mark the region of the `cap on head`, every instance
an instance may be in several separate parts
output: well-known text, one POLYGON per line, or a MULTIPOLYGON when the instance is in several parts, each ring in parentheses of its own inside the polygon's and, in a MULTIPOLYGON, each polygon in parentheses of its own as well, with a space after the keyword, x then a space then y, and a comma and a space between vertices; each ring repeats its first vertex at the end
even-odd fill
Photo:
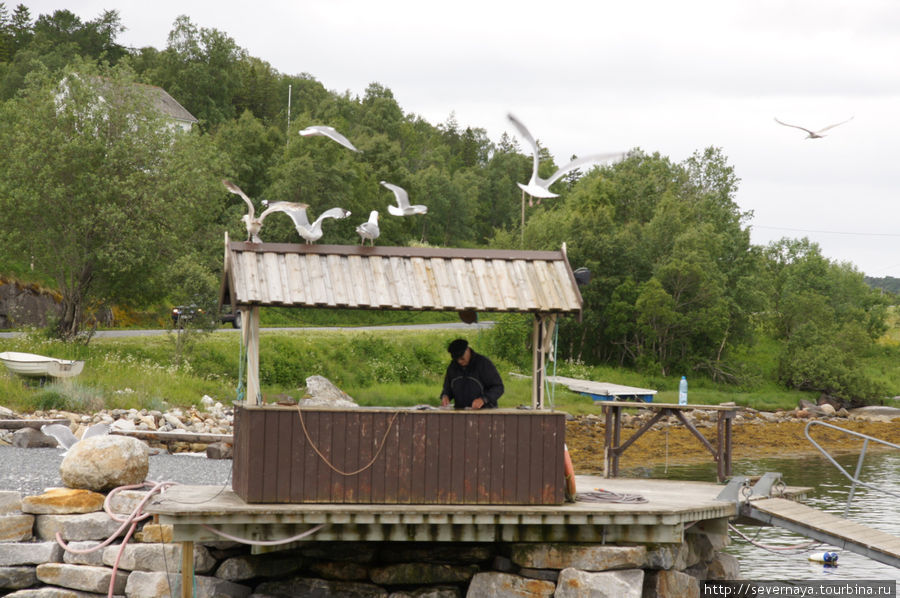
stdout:
POLYGON ((456 360, 462 357, 468 347, 468 342, 464 339, 457 339, 448 344, 448 351, 450 354, 452 359, 456 360))

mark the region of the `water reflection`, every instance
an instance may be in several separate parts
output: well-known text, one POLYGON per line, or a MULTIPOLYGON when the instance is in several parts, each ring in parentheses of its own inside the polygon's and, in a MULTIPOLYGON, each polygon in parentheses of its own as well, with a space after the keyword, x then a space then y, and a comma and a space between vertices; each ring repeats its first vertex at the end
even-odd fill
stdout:
MULTIPOLYGON (((892 579, 900 582, 900 569, 885 565, 848 551, 823 544, 811 548, 786 552, 771 552, 755 546, 732 533, 732 544, 725 550, 740 559, 742 576, 747 579, 775 580, 798 579, 883 580, 892 579), (839 552, 838 567, 829 567, 808 560, 808 554, 835 549, 839 552)), ((790 459, 763 459, 735 462, 732 469, 735 475, 761 475, 769 471, 780 472, 787 485, 813 487, 804 504, 843 517, 851 482, 823 456, 790 459)), ((900 537, 900 501, 896 497, 858 486, 846 518, 900 537)), ((862 480, 895 493, 900 493, 900 451, 874 452, 870 449, 865 458, 860 474, 862 480)), ((643 468, 641 472, 627 471, 625 476, 689 480, 716 481, 715 465, 711 463, 691 466, 643 468)), ((738 529, 757 543, 769 546, 792 546, 809 542, 808 538, 778 528, 740 525, 738 529)), ((852 474, 857 467, 858 453, 834 457, 839 464, 852 474)))

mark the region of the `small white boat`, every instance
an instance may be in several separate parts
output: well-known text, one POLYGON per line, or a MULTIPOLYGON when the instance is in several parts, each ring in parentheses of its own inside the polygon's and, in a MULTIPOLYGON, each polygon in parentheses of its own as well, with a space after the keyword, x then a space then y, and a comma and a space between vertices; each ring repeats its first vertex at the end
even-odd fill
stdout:
POLYGON ((63 378, 76 376, 81 373, 85 362, 81 360, 65 360, 28 353, 6 351, 8 352, 0 352, 0 359, 10 371, 21 376, 34 377, 46 377, 63 378))

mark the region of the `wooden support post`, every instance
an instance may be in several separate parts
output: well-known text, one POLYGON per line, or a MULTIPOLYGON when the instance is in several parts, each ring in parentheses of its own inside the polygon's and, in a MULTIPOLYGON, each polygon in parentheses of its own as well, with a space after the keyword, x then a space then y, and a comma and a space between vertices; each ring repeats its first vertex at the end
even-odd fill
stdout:
POLYGON ((259 330, 260 318, 258 306, 253 306, 249 308, 249 317, 241 323, 244 327, 243 333, 245 334, 247 358, 246 368, 247 378, 247 389, 246 402, 251 405, 262 405, 262 400, 259 376, 259 330))
POLYGON ((194 543, 191 541, 183 541, 182 546, 181 579, 181 598, 192 598, 193 592, 193 579, 194 571, 193 567, 194 557, 194 543))
POLYGON ((544 397, 545 357, 543 349, 544 341, 544 331, 543 320, 544 316, 536 313, 535 317, 533 331, 533 370, 532 409, 544 409, 544 397))

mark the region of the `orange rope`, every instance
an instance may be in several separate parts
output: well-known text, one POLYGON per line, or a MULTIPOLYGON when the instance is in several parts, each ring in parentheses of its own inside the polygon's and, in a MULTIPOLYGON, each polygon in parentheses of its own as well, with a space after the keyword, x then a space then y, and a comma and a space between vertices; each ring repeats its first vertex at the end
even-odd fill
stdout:
POLYGON ((319 449, 311 439, 303 418, 302 410, 298 403, 297 410, 299 415, 301 426, 307 441, 315 452, 326 465, 336 473, 345 476, 350 476, 358 474, 371 467, 380 455, 385 446, 387 437, 396 419, 400 412, 398 411, 394 413, 386 430, 380 446, 371 460, 364 466, 352 472, 345 472, 337 469, 319 449))

